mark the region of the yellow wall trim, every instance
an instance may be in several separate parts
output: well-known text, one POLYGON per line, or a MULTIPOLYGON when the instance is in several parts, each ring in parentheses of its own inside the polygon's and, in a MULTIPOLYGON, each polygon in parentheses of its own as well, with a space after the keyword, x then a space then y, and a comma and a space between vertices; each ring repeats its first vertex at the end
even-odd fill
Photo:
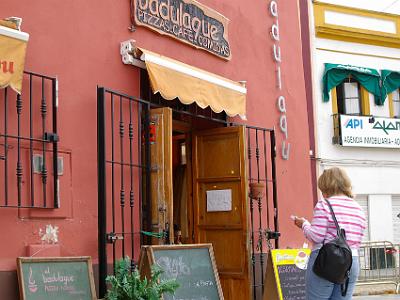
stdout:
POLYGON ((355 8, 341 6, 318 2, 314 2, 314 7, 315 29, 317 37, 343 41, 375 45, 387 47, 400 48, 400 20, 399 16, 391 14, 371 11, 355 8), (353 16, 365 17, 377 20, 392 22, 395 26, 395 33, 384 32, 345 26, 337 25, 326 23, 325 15, 326 11, 347 14, 353 16))
POLYGON ((332 108, 332 113, 334 114, 338 114, 337 96, 337 91, 335 86, 334 88, 331 89, 332 108))
POLYGON ((388 96, 389 106, 390 118, 394 118, 394 110, 393 99, 393 95, 391 92, 388 96))
POLYGON ((332 110, 333 123, 334 133, 334 139, 336 139, 335 143, 339 143, 340 135, 340 131, 339 116, 338 111, 337 96, 337 92, 336 87, 335 87, 331 89, 332 110))
POLYGON ((388 59, 395 60, 400 60, 400 57, 379 55, 367 53, 354 52, 348 51, 338 50, 320 47, 316 47, 316 50, 326 51, 330 52, 347 54, 360 56, 373 57, 388 59))
POLYGON ((361 89, 361 109, 362 115, 370 115, 370 104, 369 93, 365 88, 360 85, 361 89))

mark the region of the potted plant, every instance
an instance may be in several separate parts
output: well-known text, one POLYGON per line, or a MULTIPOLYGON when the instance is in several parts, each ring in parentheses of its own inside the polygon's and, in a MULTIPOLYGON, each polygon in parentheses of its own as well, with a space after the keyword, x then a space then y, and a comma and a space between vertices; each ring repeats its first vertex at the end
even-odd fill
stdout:
POLYGON ((249 193, 250 198, 254 199, 261 198, 264 196, 265 190, 265 183, 261 182, 252 182, 249 184, 250 188, 250 195, 249 193))
POLYGON ((106 280, 110 287, 107 292, 105 299, 110 300, 159 300, 164 293, 169 293, 173 294, 179 286, 179 285, 175 279, 164 280, 159 278, 164 271, 159 267, 154 265, 151 271, 151 279, 143 278, 142 280, 138 270, 130 271, 130 258, 126 257, 125 259, 118 260, 115 265, 115 275, 111 275, 106 278, 106 280))

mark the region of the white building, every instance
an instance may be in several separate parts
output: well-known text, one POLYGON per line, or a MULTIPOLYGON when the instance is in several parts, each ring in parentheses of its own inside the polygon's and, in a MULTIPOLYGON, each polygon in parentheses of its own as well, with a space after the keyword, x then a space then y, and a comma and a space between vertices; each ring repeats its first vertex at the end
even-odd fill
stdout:
POLYGON ((364 240, 380 241, 385 240, 400 244, 400 103, 399 97, 400 75, 400 1, 364 1, 327 0, 325 1, 314 1, 309 11, 310 17, 311 58, 313 87, 313 101, 315 132, 315 155, 318 173, 332 166, 344 167, 351 178, 356 199, 366 211, 369 226, 364 240), (396 71, 389 76, 396 89, 380 100, 377 92, 382 84, 382 70, 396 71), (324 101, 323 88, 329 89, 329 98, 324 101), (327 73, 327 80, 323 81, 324 75, 328 67, 332 68, 327 73), (350 4, 357 7, 343 6, 350 4))

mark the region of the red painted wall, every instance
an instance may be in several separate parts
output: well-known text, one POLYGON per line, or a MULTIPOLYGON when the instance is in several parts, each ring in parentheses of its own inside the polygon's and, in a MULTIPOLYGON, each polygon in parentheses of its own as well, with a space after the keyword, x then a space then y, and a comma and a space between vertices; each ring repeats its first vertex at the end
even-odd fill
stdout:
POLYGON ((277 95, 282 94, 286 97, 289 140, 291 145, 290 158, 287 162, 280 158, 280 144, 284 135, 277 129, 278 147, 277 172, 280 230, 282 234, 281 247, 300 247, 304 240, 300 231, 293 226, 289 216, 293 214, 309 216, 312 212, 313 198, 310 168, 307 111, 303 69, 300 29, 297 1, 278 1, 279 11, 280 43, 282 54, 282 70, 283 90, 279 93, 276 87, 276 67, 272 53, 273 41, 269 33, 274 20, 269 11, 269 1, 250 1, 231 0, 227 1, 205 0, 200 2, 229 18, 229 38, 233 59, 227 61, 141 27, 132 33, 127 29, 130 25, 129 1, 79 0, 62 1, 36 0, 1 0, 0 5, 0 18, 18 16, 23 18, 22 30, 30 34, 26 63, 26 70, 59 77, 59 115, 58 122, 60 138, 60 148, 66 152, 70 176, 68 188, 63 201, 72 207, 67 218, 39 219, 22 218, 15 209, 0 209, 0 236, 7 236, 8 247, 0 247, 0 270, 15 270, 15 257, 26 254, 25 246, 39 241, 38 229, 49 223, 60 227, 60 242, 62 255, 90 255, 97 258, 97 159, 96 136, 96 86, 101 85, 133 95, 139 96, 139 73, 137 68, 122 64, 119 52, 119 42, 134 38, 139 46, 170 57, 236 81, 245 80, 248 88, 247 107, 247 124, 270 128, 278 127, 279 113, 276 104, 277 95))

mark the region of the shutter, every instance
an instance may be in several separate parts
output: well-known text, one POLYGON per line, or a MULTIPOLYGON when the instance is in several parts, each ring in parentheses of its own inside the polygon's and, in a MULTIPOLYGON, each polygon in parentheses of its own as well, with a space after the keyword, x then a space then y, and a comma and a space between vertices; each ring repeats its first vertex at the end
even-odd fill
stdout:
POLYGON ((398 216, 400 213, 400 195, 393 195, 392 198, 392 207, 393 233, 393 243, 396 244, 400 243, 400 219, 398 216))
POLYGON ((364 212, 366 219, 366 228, 364 232, 363 241, 362 239, 363 242, 368 241, 370 240, 369 227, 369 215, 368 196, 366 195, 357 195, 355 198, 356 201, 361 207, 364 212))

